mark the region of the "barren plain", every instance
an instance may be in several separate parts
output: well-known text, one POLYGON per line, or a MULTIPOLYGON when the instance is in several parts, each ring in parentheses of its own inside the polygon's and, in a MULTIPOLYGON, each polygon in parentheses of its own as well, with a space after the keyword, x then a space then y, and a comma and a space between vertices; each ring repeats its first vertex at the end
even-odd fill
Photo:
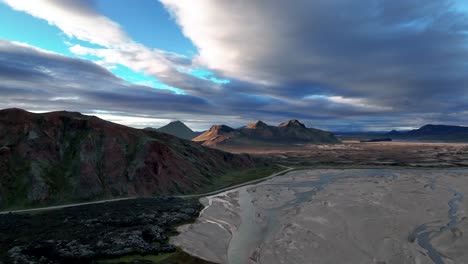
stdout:
POLYGON ((462 235, 468 231, 466 216, 468 205, 465 201, 465 196, 468 192, 468 171, 465 167, 468 161, 468 146, 463 144, 387 142, 383 143, 365 143, 348 142, 340 145, 321 146, 317 145, 299 146, 287 149, 268 147, 254 151, 244 149, 230 150, 262 156, 284 165, 296 166, 296 170, 254 185, 246 186, 201 199, 205 207, 195 223, 179 227, 180 235, 171 238, 171 242, 193 255, 217 263, 423 263, 468 263, 468 240, 462 235))
POLYGON ((218 146, 220 149, 235 153, 248 153, 252 155, 260 156, 279 164, 298 167, 334 167, 338 166, 343 167, 422 167, 442 168, 453 167, 468 167, 468 143, 436 143, 414 142, 385 142, 363 143, 356 141, 343 141, 343 144, 321 145, 316 145, 312 144, 306 145, 269 145, 246 147, 248 146, 218 146))

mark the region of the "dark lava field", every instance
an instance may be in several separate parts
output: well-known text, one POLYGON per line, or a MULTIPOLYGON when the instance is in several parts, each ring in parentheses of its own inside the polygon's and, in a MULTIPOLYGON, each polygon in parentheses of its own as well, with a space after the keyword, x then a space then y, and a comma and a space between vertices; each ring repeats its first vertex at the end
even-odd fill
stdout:
POLYGON ((192 221, 203 207, 198 201, 178 198, 159 197, 157 198, 142 198, 74 207, 31 214, 8 214, 0 215, 0 263, 46 263, 50 264, 63 263, 152 263, 149 259, 153 258, 162 263, 207 263, 203 261, 187 255, 168 243, 168 236, 174 234, 175 226, 192 221))

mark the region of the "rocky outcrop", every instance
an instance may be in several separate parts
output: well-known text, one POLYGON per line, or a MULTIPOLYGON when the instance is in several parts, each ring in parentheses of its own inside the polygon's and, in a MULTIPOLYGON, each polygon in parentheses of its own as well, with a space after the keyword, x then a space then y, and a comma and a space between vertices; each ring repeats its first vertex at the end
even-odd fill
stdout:
POLYGON ((280 125, 277 126, 279 127, 295 127, 306 128, 304 124, 303 124, 297 120, 295 119, 291 119, 293 120, 289 120, 280 124, 280 125))
POLYGON ((87 200, 101 197, 132 196, 146 196, 156 194, 170 194, 191 192, 209 184, 212 179, 229 170, 236 169, 249 168, 255 165, 252 159, 246 155, 235 155, 208 148, 173 136, 153 131, 140 130, 108 122, 95 117, 72 112, 56 112, 37 114, 18 109, 0 110, 0 207, 28 206, 28 205, 87 200))
POLYGON ((228 126, 224 125, 213 125, 209 130, 193 139, 192 140, 192 141, 197 142, 201 142, 203 145, 208 146, 214 146, 221 143, 225 142, 233 138, 240 136, 240 133, 234 129, 228 126))

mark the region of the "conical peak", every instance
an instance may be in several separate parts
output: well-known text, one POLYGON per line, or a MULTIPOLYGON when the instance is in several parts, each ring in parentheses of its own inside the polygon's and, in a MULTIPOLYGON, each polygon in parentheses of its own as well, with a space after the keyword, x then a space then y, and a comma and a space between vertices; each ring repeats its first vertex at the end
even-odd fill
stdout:
POLYGON ((218 131, 229 132, 234 130, 234 129, 228 126, 224 125, 214 125, 208 130, 211 131, 218 131))
POLYGON ((301 123, 301 122, 296 119, 291 119, 293 120, 290 120, 286 122, 280 124, 279 127, 288 127, 299 126, 305 128, 305 125, 301 123))
POLYGON ((170 124, 184 124, 184 123, 178 120, 174 120, 176 121, 171 121, 170 124))
POLYGON ((251 129, 262 127, 264 127, 268 125, 260 120, 258 120, 258 121, 250 123, 245 127, 251 129))

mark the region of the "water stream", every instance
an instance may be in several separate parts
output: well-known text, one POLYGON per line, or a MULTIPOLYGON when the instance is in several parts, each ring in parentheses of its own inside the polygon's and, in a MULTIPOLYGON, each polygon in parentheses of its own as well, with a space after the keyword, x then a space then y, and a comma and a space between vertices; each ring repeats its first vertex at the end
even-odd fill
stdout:
MULTIPOLYGON (((269 235, 274 235, 276 230, 280 227, 279 222, 280 214, 284 209, 293 208, 311 200, 313 196, 335 180, 339 178, 351 177, 374 176, 373 170, 356 170, 354 171, 349 171, 345 174, 341 171, 330 172, 320 176, 318 180, 280 183, 266 183, 261 185, 268 186, 283 186, 291 188, 300 187, 308 187, 309 190, 295 193, 295 198, 277 207, 264 209, 263 213, 262 223, 258 223, 256 208, 253 202, 252 197, 248 190, 251 186, 244 186, 239 189, 239 200, 241 220, 241 224, 238 230, 234 233, 229 245, 228 252, 228 257, 229 263, 235 264, 258 263, 256 258, 255 249, 259 247, 262 241, 267 241, 269 235)), ((393 179, 396 177, 386 172, 379 172, 378 177, 393 179)))
MULTIPOLYGON (((337 170, 325 172, 318 177, 295 182, 283 182, 267 181, 263 183, 248 186, 244 186, 237 189, 239 196, 238 200, 240 209, 239 211, 241 224, 234 233, 229 244, 227 255, 229 263, 236 264, 259 263, 258 259, 259 255, 257 251, 264 241, 271 241, 272 238, 281 227, 281 219, 286 210, 293 209, 312 200, 316 194, 338 179, 349 178, 370 177, 374 177, 391 181, 397 179, 397 170, 386 170, 364 169, 362 170, 337 170), (271 186, 295 188, 294 198, 279 205, 273 208, 263 208, 259 209, 255 203, 255 189, 261 186, 266 187, 271 186)), ((411 242, 416 242, 420 247, 426 251, 428 257, 436 264, 444 264, 444 258, 431 242, 436 237, 445 232, 451 231, 456 237, 457 233, 457 227, 461 220, 459 214, 459 204, 463 199, 463 194, 451 188, 447 189, 453 193, 453 197, 447 203, 449 208, 447 212, 447 220, 428 222, 417 227, 413 230, 408 239, 411 242)), ((440 187, 437 183, 437 178, 433 178, 428 185, 432 191, 440 187)), ((421 173, 428 173, 424 170, 420 170, 421 173)))
POLYGON ((247 190, 247 186, 239 188, 239 204, 241 212, 241 224, 238 231, 234 234, 231 240, 229 245, 228 256, 229 262, 233 264, 241 264, 248 263, 249 256, 252 248, 254 248, 259 241, 260 237, 260 230, 257 226, 255 222, 255 209, 252 205, 252 200, 251 196, 247 190))
MULTIPOLYGON (((439 226, 435 226, 436 222, 429 223, 423 224, 419 226, 411 233, 409 237, 409 241, 412 242, 416 241, 421 248, 425 249, 425 250, 432 261, 436 264, 445 264, 444 259, 441 253, 432 245, 431 240, 445 232, 451 231, 455 238, 457 237, 456 230, 457 232, 457 226, 460 221, 458 213, 458 202, 462 201, 463 197, 463 194, 457 191, 452 188, 448 188, 453 194, 454 197, 448 201, 449 210, 448 211, 448 221, 445 225, 439 226)), ((431 189, 434 190, 437 186, 435 178, 431 183, 431 189)))

